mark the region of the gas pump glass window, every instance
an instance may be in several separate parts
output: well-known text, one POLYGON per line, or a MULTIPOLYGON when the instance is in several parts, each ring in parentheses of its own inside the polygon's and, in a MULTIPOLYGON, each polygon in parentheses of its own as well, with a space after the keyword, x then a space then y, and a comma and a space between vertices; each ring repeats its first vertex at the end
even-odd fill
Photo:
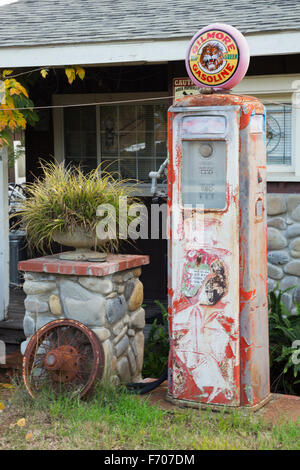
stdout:
POLYGON ((190 206, 194 208, 201 206, 205 209, 214 210, 223 210, 226 206, 226 141, 222 140, 201 138, 197 139, 188 137, 200 136, 200 134, 225 134, 226 128, 226 121, 224 117, 210 116, 196 116, 184 118, 183 127, 182 156, 182 204, 190 206))

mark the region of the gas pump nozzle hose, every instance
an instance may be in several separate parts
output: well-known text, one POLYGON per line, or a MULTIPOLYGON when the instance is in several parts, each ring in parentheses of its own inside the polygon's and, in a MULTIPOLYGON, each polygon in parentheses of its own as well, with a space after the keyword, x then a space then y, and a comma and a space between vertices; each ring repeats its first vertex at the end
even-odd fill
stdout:
POLYGON ((146 383, 144 382, 130 383, 126 384, 127 391, 132 394, 137 394, 142 395, 147 393, 153 390, 166 380, 168 379, 168 367, 166 367, 162 374, 158 379, 151 382, 146 383))

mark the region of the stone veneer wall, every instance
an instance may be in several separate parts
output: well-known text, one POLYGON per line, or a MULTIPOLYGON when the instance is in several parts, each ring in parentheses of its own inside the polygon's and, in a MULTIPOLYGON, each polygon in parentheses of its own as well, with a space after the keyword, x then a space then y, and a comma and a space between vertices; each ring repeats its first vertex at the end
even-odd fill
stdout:
POLYGON ((298 287, 284 294, 282 299, 287 308, 293 313, 295 312, 295 301, 300 302, 300 194, 275 194, 271 193, 267 195, 267 214, 268 236, 268 286, 269 290, 274 290, 278 281, 280 289, 284 290, 289 287, 294 286, 298 287))
POLYGON ((143 363, 144 341, 145 311, 141 307, 143 300, 143 285, 139 279, 141 268, 135 268, 100 277, 92 276, 72 276, 34 272, 26 272, 24 276, 25 280, 23 288, 26 294, 25 305, 24 330, 27 340, 21 344, 21 352, 24 353, 30 338, 36 331, 50 321, 63 318, 78 320, 93 330, 101 341, 105 355, 105 364, 104 375, 109 376, 114 383, 137 381, 141 380, 141 372, 143 363))

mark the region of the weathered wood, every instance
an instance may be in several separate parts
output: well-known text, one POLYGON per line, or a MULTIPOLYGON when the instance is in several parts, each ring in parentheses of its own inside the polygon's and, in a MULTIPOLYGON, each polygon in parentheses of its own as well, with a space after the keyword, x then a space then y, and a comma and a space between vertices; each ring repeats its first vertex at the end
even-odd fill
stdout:
POLYGON ((14 318, 11 318, 5 321, 1 322, 0 323, 0 331, 1 329, 10 330, 23 330, 23 319, 18 317, 14 318))
POLYGON ((19 317, 23 318, 25 313, 24 301, 25 299, 25 294, 22 288, 11 288, 10 291, 10 300, 8 310, 8 319, 13 319, 19 317))
POLYGON ((21 288, 10 288, 10 302, 8 312, 8 319, 0 322, 0 339, 8 345, 18 345, 26 339, 23 330, 23 320, 25 313, 25 309, 24 304, 25 294, 21 288))
POLYGON ((19 330, 13 329, 4 329, 0 327, 0 339, 6 343, 13 344, 19 344, 23 342, 26 338, 24 334, 23 329, 17 329, 19 330))
POLYGON ((17 350, 14 352, 6 355, 6 363, 4 364, 0 364, 0 369, 21 369, 22 367, 23 356, 19 350, 17 350))

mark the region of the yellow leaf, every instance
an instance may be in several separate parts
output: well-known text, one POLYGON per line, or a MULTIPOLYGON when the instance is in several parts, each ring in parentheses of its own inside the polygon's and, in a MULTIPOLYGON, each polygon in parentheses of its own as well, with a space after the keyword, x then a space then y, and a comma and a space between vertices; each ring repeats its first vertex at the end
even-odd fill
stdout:
POLYGON ((1 401, 0 403, 0 411, 2 411, 5 407, 3 403, 1 401))
POLYGON ((12 87, 9 91, 9 95, 12 96, 15 94, 20 95, 21 93, 21 91, 16 88, 12 87))
POLYGON ((26 425, 26 421, 25 418, 22 418, 18 420, 16 424, 20 427, 24 427, 26 425))
MULTIPOLYGON (((4 138, 0 138, 0 149, 4 144, 8 145, 9 144, 8 140, 4 138)), ((0 412, 2 411, 0 407, 0 412)))
POLYGON ((25 437, 27 441, 28 440, 29 440, 33 438, 33 434, 29 432, 28 432, 25 437))
POLYGON ((7 120, 3 119, 0 119, 0 131, 2 131, 6 128, 7 124, 7 120))
POLYGON ((10 120, 8 126, 9 124, 9 128, 12 130, 14 130, 16 127, 17 126, 15 121, 14 120, 10 120))
POLYGON ((16 387, 14 385, 7 383, 0 383, 0 387, 8 389, 15 389, 16 387))
POLYGON ((85 75, 85 71, 82 67, 78 66, 75 66, 76 72, 76 73, 82 81, 84 79, 85 75))
POLYGON ((4 81, 5 88, 9 89, 10 88, 13 86, 15 86, 15 84, 16 80, 12 79, 6 78, 4 81))
POLYGON ((75 72, 74 68, 70 67, 66 67, 65 70, 66 75, 68 79, 69 84, 73 84, 72 83, 75 79, 75 72))
POLYGON ((29 96, 27 90, 18 82, 16 82, 15 87, 19 90, 28 98, 29 98, 29 96))
POLYGON ((18 118, 17 120, 16 118, 16 123, 18 127, 25 129, 26 127, 26 122, 25 118, 18 118))
POLYGON ((12 72, 13 74, 13 70, 4 70, 2 74, 4 78, 5 76, 6 78, 6 76, 11 74, 12 72))
POLYGON ((46 69, 42 69, 40 72, 43 78, 46 78, 48 74, 48 71, 46 69))

